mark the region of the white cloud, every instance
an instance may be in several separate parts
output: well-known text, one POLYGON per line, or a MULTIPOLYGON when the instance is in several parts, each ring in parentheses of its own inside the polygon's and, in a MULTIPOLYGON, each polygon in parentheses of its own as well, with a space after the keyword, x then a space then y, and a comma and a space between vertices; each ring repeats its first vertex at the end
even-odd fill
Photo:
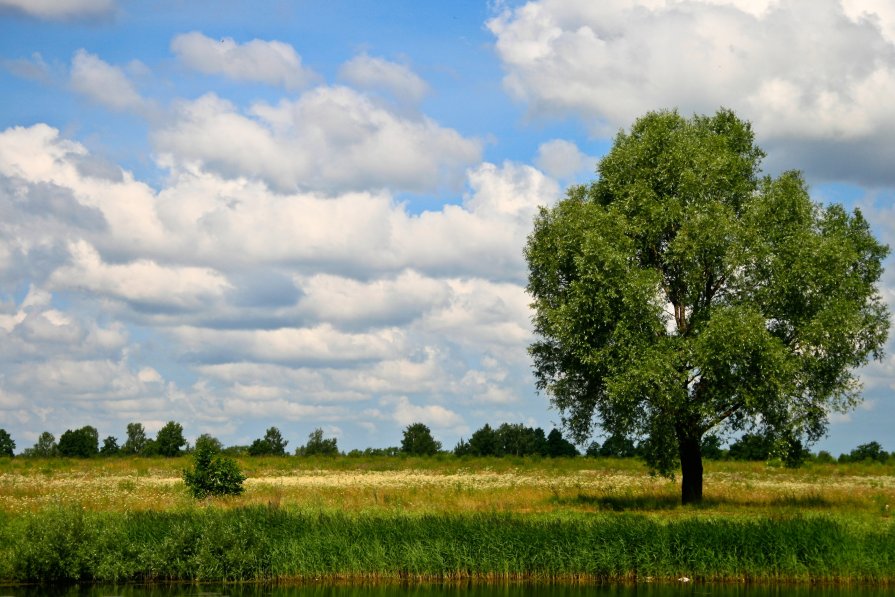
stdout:
POLYGON ((210 428, 244 430, 278 416, 296 423, 311 420, 398 434, 401 421, 420 417, 447 435, 465 433, 465 423, 451 404, 512 404, 521 408, 532 399, 525 346, 529 340, 527 299, 523 289, 525 267, 521 251, 537 206, 556 200, 559 184, 534 168, 512 163, 479 165, 465 172, 466 190, 457 203, 414 215, 387 192, 277 193, 258 180, 222 177, 194 164, 173 161, 164 187, 156 191, 117 168, 99 167, 85 147, 67 140, 51 127, 40 125, 0 132, 0 255, 12 270, 0 272, 0 359, 7 373, 0 390, 35 397, 27 428, 58 417, 93 424, 88 415, 101 407, 101 432, 122 434, 123 422, 181 420, 192 434, 210 428), (35 284, 26 298, 12 296, 20 268, 26 267, 35 284), (48 374, 57 362, 60 371, 28 390, 35 374, 48 374), (363 401, 381 408, 378 418, 355 406, 363 401), (82 362, 87 374, 81 382, 70 378, 82 362))
POLYGON ((342 87, 320 87, 306 93, 295 101, 285 100, 276 105, 255 104, 247 114, 242 114, 230 103, 212 95, 180 104, 175 121, 153 135, 159 151, 173 155, 175 161, 195 162, 228 178, 258 178, 280 191, 307 189, 331 192, 383 188, 424 192, 461 184, 464 169, 479 158, 481 142, 465 138, 427 118, 407 118, 373 102, 356 91, 342 87))
POLYGON ((0 0, 0 10, 7 7, 37 18, 51 20, 64 20, 102 17, 107 16, 114 12, 116 4, 115 0, 0 0))
POLYGON ((340 77, 354 86, 361 89, 375 91, 386 91, 401 103, 415 104, 421 101, 427 94, 429 90, 427 84, 407 66, 364 54, 360 54, 344 64, 339 71, 340 77))
POLYGON ((575 176, 595 169, 596 158, 586 155, 572 142, 560 139, 554 139, 541 144, 535 159, 535 165, 546 174, 558 180, 567 180, 575 176))
MULTIPOLYGON (((895 128, 895 114, 884 99, 895 93, 895 44, 892 36, 893 10, 875 2, 849 2, 847 12, 838 1, 811 2, 800 0, 761 3, 709 1, 565 2, 542 0, 506 11, 488 23, 506 72, 505 87, 513 97, 527 104, 531 114, 548 117, 578 115, 599 135, 609 134, 650 110, 678 107, 683 113, 710 113, 725 105, 753 122, 758 133, 771 149, 798 139, 811 145, 800 148, 797 162, 786 167, 804 167, 823 177, 822 153, 836 152, 836 159, 856 164, 886 148, 895 128), (843 140, 856 142, 857 148, 837 144, 843 140)), ((875 172, 876 179, 887 177, 880 163, 875 172)))
POLYGON ((235 42, 232 38, 212 39, 199 32, 196 31, 176 36, 171 43, 171 49, 185 65, 194 70, 207 74, 220 74, 235 80, 258 82, 293 89, 304 87, 316 79, 315 73, 303 66, 301 58, 291 45, 278 41, 266 41, 257 39, 241 44, 235 42))
POLYGON ((394 400, 383 401, 383 406, 390 406, 392 410, 392 418, 403 427, 414 423, 421 422, 435 429, 450 429, 457 433, 462 433, 468 430, 463 417, 457 413, 440 405, 415 405, 406 397, 401 397, 394 400))
POLYGON ((420 276, 417 272, 405 271, 395 278, 384 278, 365 283, 353 279, 321 273, 315 275, 300 283, 304 296, 299 305, 300 312, 306 313, 313 318, 343 324, 365 324, 407 322, 417 319, 422 313, 443 306, 449 298, 450 288, 446 282, 420 276))
POLYGON ((292 328, 240 330, 221 330, 183 326, 172 330, 171 337, 183 351, 202 361, 215 362, 236 362, 247 361, 304 365, 379 360, 393 357, 404 349, 404 334, 398 329, 389 328, 360 333, 347 333, 338 330, 328 323, 322 323, 312 328, 292 328))
POLYGON ((105 62, 96 55, 80 49, 75 54, 72 60, 72 65, 70 83, 73 89, 96 103, 115 110, 122 111, 130 110, 143 111, 149 110, 152 104, 140 96, 133 84, 122 70, 105 62))
MULTIPOLYGON (((525 279, 521 250, 538 205, 550 204, 561 194, 557 183, 533 168, 511 163, 501 165, 483 164, 467 172, 468 190, 461 205, 448 205, 439 210, 413 215, 386 193, 346 193, 334 195, 271 193, 263 184, 243 179, 225 179, 196 168, 174 166, 168 186, 157 192, 123 172, 117 178, 98 178, 84 173, 80 165, 91 157, 84 147, 59 137, 58 131, 42 125, 8 130, 0 133, 0 174, 14 182, 14 190, 0 197, 0 209, 8 199, 8 221, 20 222, 15 231, 18 245, 30 247, 42 234, 68 258, 68 243, 83 237, 107 259, 123 263, 144 260, 217 269, 252 268, 260 264, 290 264, 306 283, 316 274, 325 274, 316 283, 314 294, 319 297, 327 275, 360 278, 372 272, 385 272, 397 278, 419 303, 424 295, 438 298, 437 288, 419 278, 414 282, 412 271, 426 277, 436 275, 469 275, 525 279), (22 235, 23 210, 41 204, 41 219, 22 235), (58 212, 59 229, 47 228, 46 214, 58 212), (57 199, 36 199, 48 193, 51 188, 57 199), (410 289, 415 283, 422 284, 419 290, 410 289)), ((319 304, 313 308, 318 315, 327 307, 319 304)))
POLYGON ((221 300, 229 285, 225 277, 218 272, 206 268, 162 266, 151 260, 144 259, 125 264, 105 264, 95 248, 85 241, 79 241, 69 246, 73 262, 56 270, 49 279, 51 288, 76 290, 98 296, 106 296, 157 309, 171 308, 192 310, 213 308, 215 303, 221 300))

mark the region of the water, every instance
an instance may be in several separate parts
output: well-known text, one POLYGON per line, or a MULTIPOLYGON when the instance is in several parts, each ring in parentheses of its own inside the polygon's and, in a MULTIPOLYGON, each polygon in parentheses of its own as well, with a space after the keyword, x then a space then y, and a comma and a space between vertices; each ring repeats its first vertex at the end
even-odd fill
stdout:
POLYGON ((205 597, 622 597, 895 597, 895 588, 843 587, 746 586, 732 585, 703 585, 696 583, 682 583, 673 585, 646 584, 626 586, 533 585, 420 585, 406 586, 396 585, 352 586, 314 585, 292 586, 243 585, 141 585, 50 588, 44 587, 0 587, 0 597, 167 597, 182 596, 205 597))

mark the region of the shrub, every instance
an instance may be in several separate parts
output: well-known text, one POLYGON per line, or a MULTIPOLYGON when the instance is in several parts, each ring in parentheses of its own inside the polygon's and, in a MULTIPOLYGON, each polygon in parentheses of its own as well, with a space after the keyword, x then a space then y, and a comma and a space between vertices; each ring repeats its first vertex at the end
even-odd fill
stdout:
POLYGON ((243 483, 246 478, 240 470, 235 460, 221 455, 212 442, 198 442, 194 454, 194 469, 184 469, 183 477, 188 489, 195 498, 200 499, 210 496, 231 495, 240 495, 244 490, 243 483))

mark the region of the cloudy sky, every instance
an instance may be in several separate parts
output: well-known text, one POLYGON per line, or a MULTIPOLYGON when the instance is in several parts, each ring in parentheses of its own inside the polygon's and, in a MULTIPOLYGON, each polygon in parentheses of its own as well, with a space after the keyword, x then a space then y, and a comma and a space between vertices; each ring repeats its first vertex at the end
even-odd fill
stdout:
MULTIPOLYGON (((767 156, 764 171, 804 170, 816 200, 862 208, 880 238, 895 247, 895 4, 887 0, 537 0, 530 2, 260 1, 0 0, 0 423, 24 449, 45 429, 55 434, 87 424, 123 439, 126 423, 141 420, 151 432, 172 418, 182 423, 189 439, 208 431, 228 444, 249 442, 276 424, 296 448, 319 426, 344 449, 397 445, 404 426, 422 420, 448 448, 485 423, 519 422, 549 428, 559 417, 534 390, 526 348, 531 339, 523 248, 536 208, 556 201, 569 184, 589 180, 615 132, 649 109, 676 108, 687 115, 729 107, 752 122, 767 156)), ((874 439, 895 450, 895 346, 890 341, 885 362, 864 369, 865 404, 849 415, 835 415, 823 447, 837 453, 874 439)), ((890 305, 895 305, 895 263, 889 258, 883 286, 890 305)))

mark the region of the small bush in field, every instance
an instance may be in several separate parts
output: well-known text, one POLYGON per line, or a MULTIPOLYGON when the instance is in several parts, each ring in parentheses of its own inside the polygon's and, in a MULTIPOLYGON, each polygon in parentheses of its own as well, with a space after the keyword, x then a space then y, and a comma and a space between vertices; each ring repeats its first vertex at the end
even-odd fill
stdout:
POLYGON ((195 498, 199 499, 209 496, 232 495, 239 495, 244 491, 243 483, 246 478, 240 470, 235 460, 221 455, 211 442, 198 442, 194 454, 194 469, 184 469, 183 475, 184 481, 190 491, 195 498))

